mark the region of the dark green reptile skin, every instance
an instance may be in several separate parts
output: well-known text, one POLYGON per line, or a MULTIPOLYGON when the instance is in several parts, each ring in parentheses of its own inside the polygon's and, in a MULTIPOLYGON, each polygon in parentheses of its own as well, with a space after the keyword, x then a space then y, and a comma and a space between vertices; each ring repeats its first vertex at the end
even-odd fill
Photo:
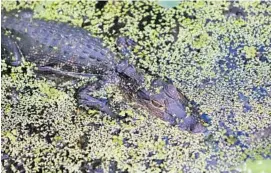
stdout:
POLYGON ((3 12, 1 17, 2 19, 2 32, 11 31, 13 40, 14 38, 26 60, 33 62, 40 66, 60 66, 64 68, 69 68, 70 64, 79 68, 93 72, 102 72, 112 70, 114 69, 115 62, 113 53, 108 49, 103 46, 100 40, 90 35, 90 33, 81 28, 69 25, 69 24, 51 21, 45 21, 33 18, 32 12, 28 10, 26 10, 15 13, 12 11, 7 13, 3 12))

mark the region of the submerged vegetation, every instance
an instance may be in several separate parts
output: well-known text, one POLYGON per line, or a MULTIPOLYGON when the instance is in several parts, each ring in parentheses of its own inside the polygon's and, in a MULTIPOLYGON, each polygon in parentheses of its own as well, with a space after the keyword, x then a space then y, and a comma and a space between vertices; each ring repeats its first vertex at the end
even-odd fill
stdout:
MULTIPOLYGON (((2 8, 8 10, 24 8, 32 8, 37 18, 67 22, 84 28, 94 35, 103 39, 105 44, 121 59, 125 57, 117 52, 115 43, 118 36, 125 36, 134 40, 138 44, 131 50, 127 50, 128 61, 144 72, 146 80, 158 77, 171 79, 189 99, 200 105, 201 114, 208 120, 208 134, 191 134, 174 127, 135 108, 130 103, 122 104, 122 120, 115 120, 97 111, 86 111, 78 107, 74 96, 77 89, 88 81, 57 81, 52 78, 35 73, 35 65, 27 62, 18 67, 9 66, 2 59, 1 66, 1 85, 2 167, 6 172, 18 170, 29 172, 53 172, 57 170, 105 172, 113 171, 144 172, 199 172, 248 171, 259 162, 250 161, 245 164, 246 159, 261 160, 264 165, 270 164, 270 135, 258 135, 262 130, 271 126, 271 73, 270 68, 271 54, 270 37, 271 29, 270 2, 264 1, 219 2, 189 1, 181 1, 175 8, 163 8, 154 2, 132 1, 111 1, 107 2, 81 1, 2 1, 2 8)), ((122 98, 114 98, 118 101, 122 98)))

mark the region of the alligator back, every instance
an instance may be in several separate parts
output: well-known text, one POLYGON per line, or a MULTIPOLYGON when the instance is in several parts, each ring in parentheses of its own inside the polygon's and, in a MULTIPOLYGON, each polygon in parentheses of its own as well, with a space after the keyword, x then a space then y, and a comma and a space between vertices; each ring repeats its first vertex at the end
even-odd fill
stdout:
POLYGON ((103 46, 100 40, 91 36, 89 32, 81 28, 72 26, 68 24, 51 21, 45 21, 33 18, 33 13, 29 10, 24 10, 19 12, 2 12, 2 29, 7 35, 9 30, 10 35, 16 42, 26 60, 33 62, 41 66, 59 66, 65 69, 70 70, 71 67, 77 67, 78 69, 87 70, 94 72, 102 72, 114 69, 114 56, 112 52, 103 46))

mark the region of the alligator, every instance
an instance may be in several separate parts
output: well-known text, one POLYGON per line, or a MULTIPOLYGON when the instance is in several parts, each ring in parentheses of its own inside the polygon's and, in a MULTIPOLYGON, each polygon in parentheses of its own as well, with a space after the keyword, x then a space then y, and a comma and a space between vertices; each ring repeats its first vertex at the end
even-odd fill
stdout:
MULTIPOLYGON (((98 77, 99 81, 84 86, 78 90, 77 98, 79 106, 99 110, 111 116, 116 114, 110 105, 108 99, 103 99, 94 97, 89 94, 109 84, 113 84, 119 87, 123 93, 140 106, 146 109, 150 114, 179 127, 180 129, 189 131, 193 133, 200 133, 205 131, 206 129, 202 124, 198 115, 197 111, 193 111, 193 114, 188 115, 186 110, 189 102, 187 98, 174 86, 172 82, 166 82, 160 79, 153 80, 150 88, 145 87, 143 74, 142 76, 133 65, 129 64, 127 59, 122 60, 118 60, 115 54, 103 45, 101 39, 94 37, 87 31, 82 28, 65 23, 54 21, 47 21, 40 19, 34 18, 33 11, 25 8, 24 10, 2 11, 1 42, 2 57, 5 58, 6 62, 13 66, 17 66, 21 65, 23 59, 27 61, 35 63, 39 72, 49 72, 54 74, 77 78, 80 77, 98 77), (156 93, 157 88, 160 89, 156 93)), ((119 39, 122 45, 129 44, 124 39, 119 39)))

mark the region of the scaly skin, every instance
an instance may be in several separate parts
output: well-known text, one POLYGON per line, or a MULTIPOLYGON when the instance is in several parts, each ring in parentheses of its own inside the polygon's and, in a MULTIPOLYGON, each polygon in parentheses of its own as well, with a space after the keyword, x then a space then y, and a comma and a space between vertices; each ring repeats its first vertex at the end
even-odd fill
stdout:
MULTIPOLYGON (((17 18, 14 12, 4 13, 2 16, 2 29, 12 31, 12 36, 17 45, 20 49, 27 60, 35 63, 39 66, 57 66, 64 70, 73 67, 75 71, 96 72, 100 73, 114 70, 114 56, 111 51, 102 46, 102 42, 98 39, 93 37, 86 31, 81 28, 75 27, 62 23, 57 23, 53 21, 45 21, 31 18, 33 17, 32 11, 25 10, 19 13, 17 18)), ((7 34, 7 32, 2 34, 7 34)))
POLYGON ((117 63, 113 53, 108 49, 103 46, 100 40, 92 36, 86 31, 81 28, 72 26, 64 23, 60 23, 52 21, 45 21, 38 19, 34 19, 32 11, 26 10, 19 12, 12 11, 7 13, 2 11, 2 42, 1 50, 9 53, 6 60, 12 65, 20 65, 23 56, 26 60, 36 64, 40 71, 48 71, 57 74, 75 77, 89 77, 95 75, 100 77, 98 82, 94 84, 88 85, 80 89, 78 93, 78 99, 79 105, 100 110, 110 115, 114 115, 109 105, 107 100, 91 97, 89 93, 102 87, 109 83, 117 84, 122 90, 131 99, 147 110, 152 114, 174 125, 178 125, 181 129, 191 131, 196 133, 205 131, 205 129, 199 122, 196 111, 192 116, 187 116, 186 112, 186 108, 188 101, 177 89, 173 84, 169 84, 160 80, 154 80, 151 87, 155 88, 160 87, 160 91, 156 93, 143 87, 144 77, 137 72, 134 66, 128 64, 127 60, 117 63))

